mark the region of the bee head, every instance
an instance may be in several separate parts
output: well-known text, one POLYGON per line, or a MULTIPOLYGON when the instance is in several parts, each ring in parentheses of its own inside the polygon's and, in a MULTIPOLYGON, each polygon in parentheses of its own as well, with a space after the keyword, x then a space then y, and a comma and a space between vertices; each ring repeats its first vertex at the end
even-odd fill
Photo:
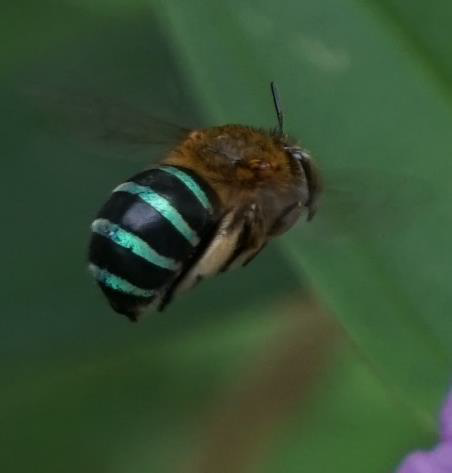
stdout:
POLYGON ((306 202, 304 204, 308 211, 307 220, 311 220, 317 211, 318 199, 322 190, 322 180, 318 169, 308 152, 297 146, 284 145, 284 148, 291 158, 293 162, 297 164, 301 172, 304 176, 308 193, 306 202))
POLYGON ((320 174, 309 153, 297 146, 292 145, 288 143, 288 138, 283 129, 283 115, 278 90, 273 80, 270 85, 278 122, 278 126, 275 133, 283 144, 283 148, 289 155, 294 163, 296 162, 305 178, 308 190, 308 196, 304 206, 308 209, 308 220, 311 220, 317 209, 318 198, 322 188, 320 174))

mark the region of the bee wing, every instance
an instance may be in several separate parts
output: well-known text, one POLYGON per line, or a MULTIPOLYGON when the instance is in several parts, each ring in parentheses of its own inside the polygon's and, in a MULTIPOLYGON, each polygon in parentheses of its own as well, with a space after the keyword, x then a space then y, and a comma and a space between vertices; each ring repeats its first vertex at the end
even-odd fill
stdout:
POLYGON ((319 210, 315 217, 312 225, 306 226, 305 237, 312 238, 341 239, 366 228, 366 233, 376 238, 383 237, 389 233, 402 228, 406 228, 417 221, 416 216, 421 208, 432 206, 436 200, 436 193, 432 184, 416 176, 394 174, 386 171, 375 171, 368 169, 349 169, 344 168, 336 170, 324 171, 325 189, 320 199, 319 210))
POLYGON ((124 102, 96 96, 85 93, 73 92, 44 91, 33 89, 27 93, 38 110, 38 119, 45 130, 53 134, 57 133, 74 138, 80 143, 96 150, 110 154, 116 154, 127 155, 138 152, 151 146, 172 146, 182 140, 191 130, 155 117, 124 102))

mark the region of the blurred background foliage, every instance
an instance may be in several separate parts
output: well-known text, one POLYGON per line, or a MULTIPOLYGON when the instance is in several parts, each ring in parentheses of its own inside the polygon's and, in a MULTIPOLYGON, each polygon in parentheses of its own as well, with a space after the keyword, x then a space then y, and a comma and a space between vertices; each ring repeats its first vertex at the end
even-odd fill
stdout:
POLYGON ((1 364, 0 416, 2 431, 0 466, 2 472, 245 472, 391 472, 409 449, 431 446, 436 436, 436 411, 450 381, 452 354, 450 235, 451 231, 452 74, 451 3, 399 0, 366 1, 331 0, 276 3, 268 0, 215 2, 131 0, 12 2, 2 5, 0 58, 3 182, 1 364), (113 186, 145 166, 148 149, 120 159, 101 149, 86 147, 49 130, 48 119, 23 92, 29 87, 78 90, 123 100, 155 115, 190 127, 235 122, 269 127, 275 124, 268 84, 276 79, 283 99, 288 130, 314 153, 327 177, 328 190, 318 217, 309 226, 301 225, 273 244, 249 267, 209 281, 177 300, 170 309, 133 325, 111 312, 85 271, 89 223, 113 186))

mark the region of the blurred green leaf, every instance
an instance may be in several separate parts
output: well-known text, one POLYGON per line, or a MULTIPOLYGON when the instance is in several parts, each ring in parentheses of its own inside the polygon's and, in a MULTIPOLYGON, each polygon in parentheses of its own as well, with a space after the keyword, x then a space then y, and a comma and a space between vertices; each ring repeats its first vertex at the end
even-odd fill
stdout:
MULTIPOLYGON (((452 113, 444 88, 438 88, 435 57, 429 58, 429 71, 419 49, 424 33, 413 43, 409 35, 402 38, 392 26, 400 20, 395 17, 389 22, 382 9, 348 0, 306 1, 285 7, 268 0, 214 4, 193 1, 189 10, 173 0, 160 4, 162 23, 172 34, 174 46, 199 97, 199 102, 215 122, 238 122, 271 126, 274 117, 267 85, 272 78, 278 81, 285 105, 288 126, 295 136, 299 136, 325 169, 331 166, 367 166, 371 173, 381 173, 382 190, 397 197, 397 189, 385 187, 384 174, 386 170, 399 175, 416 201, 418 179, 425 180, 438 194, 431 204, 414 208, 406 203, 403 210, 413 223, 398 229, 385 228, 385 213, 391 213, 390 206, 368 216, 368 222, 381 221, 381 234, 374 235, 375 226, 358 221, 355 228, 347 228, 347 238, 339 242, 303 240, 305 229, 301 226, 284 239, 283 246, 294 269, 301 275, 308 274, 319 292, 338 316, 365 356, 370 359, 390 391, 410 405, 425 429, 432 428, 433 415, 450 379, 452 355, 452 325, 447 308, 451 306, 449 250, 451 188, 449 184, 452 113), (415 179, 402 179, 408 174, 415 179)), ((428 45, 429 49, 448 50, 449 44, 439 41, 428 45)), ((415 31, 424 27, 423 17, 409 26, 415 31)), ((339 233, 344 230, 339 219, 330 223, 339 233)), ((355 188, 352 174, 347 184, 352 194, 355 188)), ((365 200, 367 195, 357 195, 357 199, 365 200)))
POLYGON ((60 3, 48 0, 37 4, 4 6, 1 83, 4 172, 3 247, 0 419, 4 435, 0 469, 5 472, 42 471, 130 473, 149 471, 174 472, 200 446, 210 409, 221 410, 222 394, 236 384, 258 352, 268 353, 268 345, 283 324, 286 296, 304 287, 306 273, 320 296, 336 314, 359 350, 338 355, 336 371, 321 384, 308 412, 295 406, 288 422, 277 429, 257 471, 334 471, 352 473, 390 471, 407 450, 434 442, 437 407, 449 381, 452 356, 452 336, 449 250, 451 205, 450 171, 452 113, 450 109, 451 62, 449 34, 451 6, 404 0, 369 1, 335 0, 277 3, 266 0, 221 3, 105 0, 60 3), (86 246, 90 220, 111 188, 137 170, 137 164, 87 153, 39 132, 40 120, 10 88, 31 81, 92 89, 134 103, 153 114, 185 124, 238 122, 266 126, 275 125, 268 81, 278 81, 290 133, 301 138, 327 172, 333 167, 351 170, 349 179, 337 184, 365 209, 375 190, 396 200, 356 221, 336 217, 326 222, 335 238, 317 238, 328 201, 311 225, 301 225, 260 255, 248 268, 209 281, 174 302, 170 310, 133 327, 110 311, 85 273, 86 246), (383 184, 376 187, 352 171, 365 168, 383 184), (418 206, 421 182, 436 194, 418 206), (398 199, 395 181, 384 178, 400 175, 405 199, 398 199), (392 225, 400 206, 402 225, 392 225))

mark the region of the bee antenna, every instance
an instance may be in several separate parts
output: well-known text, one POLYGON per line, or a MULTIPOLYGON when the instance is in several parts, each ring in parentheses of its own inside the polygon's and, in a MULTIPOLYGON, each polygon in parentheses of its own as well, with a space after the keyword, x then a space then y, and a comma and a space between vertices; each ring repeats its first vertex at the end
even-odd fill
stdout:
POLYGON ((277 115, 278 123, 278 133, 283 136, 283 114, 281 106, 280 101, 278 90, 276 85, 274 81, 271 81, 270 85, 274 103, 275 109, 277 115))

